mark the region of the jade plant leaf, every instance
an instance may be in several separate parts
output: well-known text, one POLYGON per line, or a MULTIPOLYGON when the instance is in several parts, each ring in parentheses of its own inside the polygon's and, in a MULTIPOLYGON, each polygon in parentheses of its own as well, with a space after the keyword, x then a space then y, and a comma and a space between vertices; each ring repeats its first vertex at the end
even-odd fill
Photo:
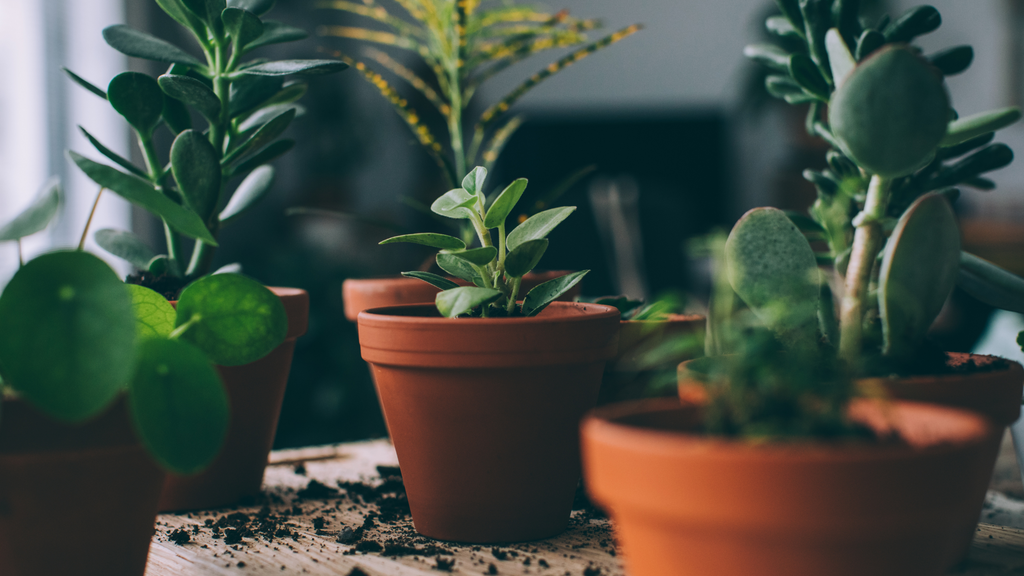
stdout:
POLYGON ((509 233, 506 242, 507 249, 511 251, 520 245, 528 241, 544 238, 557 226, 577 209, 574 207, 559 207, 540 212, 523 222, 509 233))
POLYGON ((890 23, 883 31, 887 42, 892 43, 902 43, 909 42, 917 37, 935 31, 941 24, 941 16, 937 9, 931 6, 924 5, 912 8, 890 23))
POLYGON ((900 177, 911 173, 930 161, 946 135, 950 105, 941 75, 922 58, 903 47, 888 47, 877 52, 857 66, 833 95, 829 109, 829 117, 834 135, 846 155, 870 172, 888 178, 900 177))
POLYGON ((258 167, 267 163, 286 153, 295 145, 295 141, 290 139, 275 141, 259 152, 253 155, 249 158, 233 166, 230 171, 231 177, 249 173, 258 167))
POLYGON ((134 284, 126 284, 131 296, 132 307, 136 323, 136 333, 141 338, 161 337, 166 338, 173 332, 176 315, 176 311, 164 296, 146 287, 134 284))
POLYGON ((772 44, 755 44, 744 47, 744 56, 756 62, 764 65, 776 71, 788 73, 790 53, 772 44))
POLYGON ((265 103, 282 89, 285 80, 280 77, 256 76, 244 76, 231 83, 229 112, 232 118, 250 110, 261 104, 265 103))
POLYGON ((533 288, 526 296, 522 305, 522 313, 526 316, 535 316, 545 309, 549 304, 567 292, 582 280, 589 270, 582 270, 544 282, 533 288))
POLYGON ((497 249, 492 246, 482 247, 459 251, 446 252, 453 256, 466 261, 477 266, 484 266, 491 262, 497 255, 497 249))
POLYGON ((284 340, 289 325, 281 299, 257 282, 238 274, 219 274, 202 278, 188 286, 180 295, 177 306, 176 328, 190 321, 196 323, 185 331, 181 338, 196 345, 216 364, 232 366, 250 363, 268 354, 284 340))
POLYGON ((381 241, 380 245, 399 243, 410 243, 422 245, 443 250, 447 250, 458 251, 465 250, 466 246, 462 240, 448 235, 435 233, 416 233, 397 236, 381 241))
POLYGON ((955 285, 960 264, 960 237, 955 215, 944 195, 933 193, 921 197, 904 212, 887 242, 879 271, 878 290, 879 313, 882 325, 884 341, 883 354, 899 358, 915 353, 955 285))
POLYGON ((181 0, 156 0, 157 4, 173 19, 183 26, 200 34, 205 33, 205 27, 201 21, 190 11, 182 4, 181 0))
POLYGON ((443 316, 453 318, 466 313, 477 307, 493 302, 502 296, 502 291, 490 288, 471 287, 459 287, 439 292, 435 300, 436 307, 443 316))
POLYGON ((44 229, 56 214, 62 201, 60 182, 58 178, 54 177, 47 181, 29 206, 8 223, 0 228, 0 241, 11 241, 34 234, 44 229))
POLYGON ((192 77, 175 74, 163 74, 157 80, 160 88, 167 96, 180 101, 196 109, 208 120, 212 122, 218 121, 221 108, 220 100, 213 91, 202 82, 192 77))
POLYGON ((219 215, 222 226, 234 221, 238 216, 256 204, 263 198, 273 185, 275 173, 273 167, 264 165, 256 168, 246 176, 236 189, 225 207, 219 215))
POLYGON ((290 42, 304 39, 310 36, 306 31, 277 21, 269 20, 263 20, 263 34, 244 48, 250 50, 263 46, 272 44, 290 42))
POLYGON ((519 201, 527 187, 528 183, 527 179, 521 178, 516 180, 505 189, 494 201, 487 212, 484 221, 485 228, 495 228, 504 223, 507 218, 519 201))
POLYGON ((188 109, 182 101, 167 96, 164 100, 164 107, 162 112, 162 116, 169 129, 175 134, 192 128, 192 120, 188 109))
POLYGON ((222 160, 222 165, 228 165, 236 160, 269 144, 284 132, 295 117, 297 112, 296 108, 289 108, 277 115, 272 119, 258 128, 255 133, 237 147, 229 152, 222 160))
POLYGON ((402 276, 414 278, 422 280, 442 290, 447 290, 460 287, 459 285, 441 276, 429 272, 413 271, 411 272, 403 272, 402 276))
POLYGON ((69 77, 73 81, 82 87, 103 99, 107 99, 107 95, 106 92, 73 72, 66 67, 62 67, 62 69, 69 77))
POLYGON ((834 28, 828 31, 825 38, 827 51, 835 85, 837 89, 841 87, 847 77, 856 66, 856 62, 838 29, 834 28))
POLYGON ((931 64, 937 68, 946 76, 956 75, 968 69, 973 61, 974 56, 974 52, 972 47, 968 45, 961 45, 942 50, 928 57, 931 64))
POLYGON ((122 167, 136 175, 145 178, 149 177, 143 171, 121 156, 98 141, 95 137, 79 125, 80 131, 99 152, 122 167))
POLYGON ((139 132, 147 135, 151 133, 161 118, 163 107, 164 96, 156 80, 145 74, 134 72, 124 72, 114 77, 109 84, 107 90, 108 99, 113 108, 127 120, 129 124, 139 132))
POLYGON ((99 246, 108 252, 127 261, 139 269, 148 270, 151 261, 156 255, 144 242, 141 238, 131 232, 112 229, 102 229, 94 232, 94 239, 99 246))
POLYGON ((506 256, 505 265, 505 270, 506 274, 512 277, 521 277, 535 268, 544 254, 549 244, 548 239, 538 239, 525 242, 519 245, 506 256))
POLYGON ((478 286, 482 286, 483 282, 478 270, 471 264, 465 260, 450 254, 441 252, 436 257, 436 262, 441 269, 453 276, 472 283, 478 286))
POLYGON ((796 83, 808 93, 823 101, 828 101, 830 92, 830 88, 827 80, 823 77, 821 72, 818 67, 810 57, 805 54, 799 53, 790 55, 789 66, 789 71, 790 75, 796 83))
POLYGON ((105 28, 102 33, 104 40, 112 47, 125 55, 167 63, 178 63, 205 69, 204 64, 196 58, 173 45, 152 35, 136 30, 125 25, 118 24, 105 28))
POLYGON ((1021 118, 1021 110, 1017 107, 1010 107, 1001 109, 984 112, 957 119, 949 123, 947 132, 941 143, 942 147, 950 147, 989 133, 999 130, 1015 123, 1021 118))
POLYGON ((181 271, 176 262, 171 260, 165 255, 158 255, 151 259, 147 266, 143 269, 147 270, 154 276, 158 277, 165 274, 176 277, 181 277, 181 271))
POLYGON ((133 422, 141 440, 158 462, 171 471, 180 474, 192 474, 204 468, 217 456, 226 435, 229 419, 229 407, 227 394, 217 372, 200 350, 186 342, 157 338, 141 340, 138 363, 129 388, 129 406, 133 422))
POLYGON ((29 262, 16 273, 0 297, 0 368, 5 383, 17 391, 43 413, 59 421, 77 423, 94 416, 108 406, 129 381, 136 356, 135 324, 129 292, 111 268, 99 258, 82 251, 62 251, 42 255, 29 262))
POLYGON ((186 130, 177 136, 172 145, 170 152, 171 167, 176 182, 189 207, 204 221, 208 221, 218 203, 221 185, 221 166, 218 152, 202 133, 194 130, 186 130))
POLYGON ((868 29, 863 31, 858 40, 855 55, 855 59, 859 62, 871 55, 885 44, 885 38, 883 34, 876 30, 868 29))
POLYGON ((1019 313, 1024 313, 1024 279, 1017 276, 987 261, 966 252, 961 252, 957 284, 969 294, 982 302, 997 308, 1019 313))
POLYGON ((275 4, 275 0, 227 0, 227 6, 231 8, 237 8, 246 10, 256 15, 261 16, 271 10, 275 4))
POLYGON ((451 190, 438 198, 430 206, 431 211, 439 215, 455 219, 470 219, 474 214, 470 207, 476 204, 478 197, 461 188, 451 190))
POLYGON ((227 7, 221 14, 221 18, 227 31, 232 38, 233 42, 240 48, 245 46, 263 34, 263 24, 259 18, 253 13, 245 9, 233 7, 227 7))
POLYGON ((296 74, 305 75, 314 75, 329 74, 341 71, 349 67, 346 63, 335 60, 322 60, 285 60, 268 62, 249 67, 241 71, 245 74, 275 76, 280 76, 296 74))

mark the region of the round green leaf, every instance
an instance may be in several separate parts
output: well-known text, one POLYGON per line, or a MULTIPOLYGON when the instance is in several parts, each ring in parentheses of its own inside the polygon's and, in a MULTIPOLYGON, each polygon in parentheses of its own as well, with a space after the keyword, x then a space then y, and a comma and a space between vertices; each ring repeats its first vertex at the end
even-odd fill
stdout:
POLYGON ((136 351, 135 326, 129 292, 110 267, 97 257, 81 251, 47 253, 29 262, 17 272, 0 297, 0 369, 5 383, 19 392, 42 412, 60 421, 79 422, 92 417, 108 406, 130 378, 136 351))
POLYGON ((288 323, 283 305, 277 296, 257 282, 238 274, 218 274, 201 278, 183 291, 178 301, 176 327, 197 318, 197 323, 187 329, 182 336, 205 352, 214 363, 227 366, 247 364, 267 355, 285 339, 288 323))
POLYGON ((177 136, 172 145, 170 153, 171 167, 175 180, 189 207, 205 221, 208 221, 218 202, 221 184, 221 168, 219 154, 202 133, 192 130, 186 130, 177 136))
POLYGON ((422 245, 444 250, 455 250, 453 251, 465 250, 466 246, 462 240, 448 235, 433 233, 418 233, 396 236, 382 241, 378 244, 383 245, 398 243, 410 243, 422 245))
POLYGON ((150 134, 160 120, 164 105, 164 95, 156 80, 145 74, 134 72, 124 72, 114 77, 108 85, 107 92, 108 99, 114 109, 126 119, 130 125, 143 134, 150 134))
POLYGON ((229 420, 229 404, 227 394, 217 372, 200 350, 185 342, 155 338, 143 340, 139 347, 139 359, 129 390, 129 404, 134 424, 140 438, 158 462, 171 471, 180 474, 190 474, 202 470, 216 457, 225 438, 229 420))
POLYGON ((505 262, 505 273, 512 277, 521 277, 535 268, 544 254, 549 244, 548 239, 538 239, 525 242, 519 245, 507 255, 505 262))
POLYGON ((438 311, 445 317, 453 318, 468 313, 474 308, 493 302, 502 296, 502 292, 493 288, 470 287, 459 287, 439 292, 436 297, 435 302, 438 311))
POLYGON ((135 284, 126 284, 131 295, 132 310, 136 321, 137 334, 140 338, 159 337, 168 337, 173 330, 176 316, 175 308, 160 294, 151 289, 135 284))
POLYGON ((505 189, 495 200, 487 212, 484 221, 485 228, 496 228, 503 223, 519 201, 526 188, 528 183, 527 179, 522 178, 516 180, 505 189))

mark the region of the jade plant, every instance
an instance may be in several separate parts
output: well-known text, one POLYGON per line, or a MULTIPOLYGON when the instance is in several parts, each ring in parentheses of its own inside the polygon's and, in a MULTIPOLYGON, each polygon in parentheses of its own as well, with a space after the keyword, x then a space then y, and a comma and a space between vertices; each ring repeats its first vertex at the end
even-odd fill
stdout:
POLYGON ((517 179, 489 202, 485 193, 486 167, 477 167, 462 181, 462 187, 451 190, 432 203, 431 210, 440 216, 470 222, 481 246, 470 249, 462 239, 436 233, 407 234, 386 239, 380 244, 407 243, 424 245, 441 250, 436 257, 437 264, 444 272, 473 285, 461 286, 449 279, 429 272, 404 272, 404 276, 418 278, 441 289, 435 300, 437 309, 443 316, 451 318, 465 316, 480 317, 535 316, 551 303, 578 283, 589 270, 580 271, 545 282, 535 287, 518 302, 522 278, 538 264, 550 244, 547 235, 574 211, 576 207, 563 207, 546 210, 527 219, 506 234, 506 221, 527 188, 527 179, 517 179))
POLYGON ((125 231, 97 231, 96 240, 100 246, 145 271, 180 279, 181 287, 209 272, 219 233, 265 196, 272 184, 275 170, 266 164, 292 148, 295 141, 279 138, 303 108, 295 102, 305 94, 308 84, 285 77, 330 74, 348 67, 338 60, 270 60, 250 55, 264 46, 303 39, 306 32, 263 16, 275 5, 273 0, 156 0, 160 8, 192 35, 201 57, 147 33, 122 25, 109 26, 102 34, 108 44, 123 54, 171 65, 157 78, 136 71, 115 75, 104 91, 68 70, 69 78, 108 102, 130 124, 142 152, 144 166, 139 167, 98 141, 84 128, 80 128, 95 149, 118 167, 101 164, 72 151, 69 156, 100 188, 96 203, 107 189, 163 219, 167 254, 157 255, 138 237, 125 231), (162 159, 155 140, 162 127, 174 138, 168 154, 162 159), (185 239, 196 239, 190 256, 185 253, 185 239))
MULTIPOLYGON (((157 461, 170 471, 185 474, 201 471, 216 456, 225 437, 229 416, 228 397, 213 363, 227 365, 247 363, 266 354, 284 339, 287 321, 281 300, 255 281, 233 274, 205 276, 192 284, 181 294, 176 310, 162 295, 141 286, 124 284, 105 262, 79 248, 75 250, 62 250, 44 254, 22 265, 0 295, 0 372, 5 399, 17 395, 53 420, 74 425, 98 416, 123 395, 139 437, 157 461)), ((19 240, 44 228, 57 212, 61 193, 53 181, 30 207, 0 230, 2 240, 19 240)))
POLYGON ((927 348, 925 335, 964 270, 970 271, 980 294, 996 290, 995 268, 962 255, 957 224, 951 205, 959 196, 958 185, 987 190, 995 185, 982 174, 1009 164, 1014 154, 1005 144, 991 144, 996 131, 1018 121, 1022 112, 1014 107, 960 117, 950 101, 943 78, 966 71, 974 56, 970 46, 957 46, 927 55, 911 42, 941 26, 940 12, 930 6, 915 7, 898 17, 868 23, 860 18, 857 0, 777 0, 781 14, 767 19, 768 30, 796 48, 790 52, 773 45, 747 46, 746 54, 774 71, 766 80, 768 91, 794 105, 808 104, 807 131, 828 143, 827 169, 803 173, 817 188, 818 196, 807 217, 764 207, 750 211, 736 224, 725 248, 731 282, 737 294, 787 343, 824 341, 856 370, 889 371, 918 362, 927 348), (826 276, 817 266, 832 263, 840 295, 835 306, 826 276), (828 250, 816 254, 807 240, 821 241, 828 250))

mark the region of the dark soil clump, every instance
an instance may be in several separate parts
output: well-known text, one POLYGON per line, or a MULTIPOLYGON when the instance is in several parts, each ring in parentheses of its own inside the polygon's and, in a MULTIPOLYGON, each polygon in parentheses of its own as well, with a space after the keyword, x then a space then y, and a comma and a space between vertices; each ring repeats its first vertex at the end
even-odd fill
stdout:
POLYGON ((314 479, 309 481, 306 488, 298 491, 296 495, 301 499, 324 499, 336 496, 338 495, 338 490, 328 486, 314 479))
POLYGON ((182 290, 186 287, 187 281, 183 278, 176 277, 165 274, 155 276, 147 271, 141 271, 136 274, 131 274, 126 278, 125 283, 143 286, 151 289, 159 293, 169 301, 177 300, 182 290))
POLYGON ((187 543, 191 540, 190 534, 184 529, 177 529, 170 534, 170 540, 176 544, 181 546, 187 543))

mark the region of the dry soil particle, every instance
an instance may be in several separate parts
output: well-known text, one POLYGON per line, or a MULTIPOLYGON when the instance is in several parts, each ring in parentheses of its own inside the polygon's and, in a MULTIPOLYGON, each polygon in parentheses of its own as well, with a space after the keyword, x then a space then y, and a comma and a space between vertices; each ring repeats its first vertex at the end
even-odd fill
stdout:
POLYGON ((448 572, 452 572, 455 563, 455 559, 447 559, 440 556, 435 557, 435 565, 434 569, 441 571, 448 572))
POLYGON ((191 538, 189 533, 183 529, 177 529, 170 533, 169 539, 176 544, 180 546, 190 542, 191 538))

